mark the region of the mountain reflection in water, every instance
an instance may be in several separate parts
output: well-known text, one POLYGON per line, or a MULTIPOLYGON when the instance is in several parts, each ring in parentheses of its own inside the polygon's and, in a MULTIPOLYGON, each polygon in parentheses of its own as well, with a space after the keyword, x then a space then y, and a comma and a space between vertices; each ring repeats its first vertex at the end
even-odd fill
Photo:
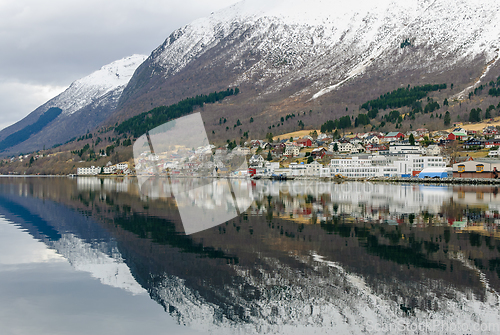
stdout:
MULTIPOLYGON (((498 226, 500 199, 497 188, 488 186, 452 186, 376 183, 337 183, 309 181, 278 182, 239 180, 240 187, 251 189, 248 210, 232 220, 192 235, 185 235, 176 204, 162 185, 140 192, 135 178, 73 178, 0 178, 0 212, 75 264, 75 268, 90 272, 105 284, 136 292, 144 290, 181 324, 205 332, 236 333, 375 333, 410 333, 417 325, 425 333, 454 333, 459 326, 460 333, 499 333, 500 247, 498 226), (114 272, 119 274, 111 281, 105 274, 114 272)), ((214 194, 191 200, 209 208, 214 194)))

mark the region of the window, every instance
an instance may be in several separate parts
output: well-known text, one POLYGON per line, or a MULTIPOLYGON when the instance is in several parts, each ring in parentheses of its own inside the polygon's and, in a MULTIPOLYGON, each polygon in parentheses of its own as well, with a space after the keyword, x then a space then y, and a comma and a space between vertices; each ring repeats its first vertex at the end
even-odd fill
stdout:
POLYGON ((476 172, 479 173, 484 172, 484 166, 483 164, 479 164, 477 165, 476 166, 476 172))
POLYGON ((461 173, 465 172, 465 165, 458 165, 458 172, 461 173))

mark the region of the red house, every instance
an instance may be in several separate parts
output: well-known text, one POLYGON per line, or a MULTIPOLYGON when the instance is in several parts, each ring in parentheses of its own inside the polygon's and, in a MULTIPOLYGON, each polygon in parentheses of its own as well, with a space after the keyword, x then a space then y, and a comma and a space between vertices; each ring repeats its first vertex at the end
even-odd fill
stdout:
POLYGON ((297 145, 300 147, 311 147, 312 145, 312 141, 310 139, 304 138, 305 139, 300 139, 296 141, 297 145))
POLYGON ((466 138, 466 135, 461 133, 450 133, 447 138, 449 140, 462 140, 465 136, 466 138))
POLYGON ((383 138, 388 141, 392 141, 403 140, 405 135, 400 132, 390 132, 383 138))

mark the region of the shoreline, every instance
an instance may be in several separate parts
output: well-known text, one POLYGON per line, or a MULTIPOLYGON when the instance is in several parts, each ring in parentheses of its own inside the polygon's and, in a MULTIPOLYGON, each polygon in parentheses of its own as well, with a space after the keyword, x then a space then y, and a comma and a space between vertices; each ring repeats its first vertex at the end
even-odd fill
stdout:
MULTIPOLYGON (((500 185, 500 179, 484 178, 426 178, 422 179, 413 177, 374 177, 370 178, 326 177, 302 176, 292 177, 281 180, 277 180, 270 176, 263 176, 255 178, 251 177, 231 177, 223 176, 215 177, 213 176, 199 177, 179 176, 173 177, 169 178, 192 178, 215 179, 232 179, 236 180, 240 179, 261 180, 284 181, 318 181, 342 183, 343 182, 365 182, 388 183, 400 183, 423 184, 450 184, 487 185, 500 185)), ((64 177, 71 178, 129 178, 137 178, 136 175, 128 174, 130 175, 44 175, 0 175, 0 178, 37 178, 35 177, 46 178, 53 177, 60 178, 64 177)), ((168 176, 159 176, 163 178, 168 176)))
MULTIPOLYGON (((318 180, 342 182, 344 181, 369 182, 377 182, 400 183, 425 184, 465 184, 488 185, 500 185, 500 179, 484 178, 427 178, 403 177, 383 177, 361 178, 352 178, 344 177, 346 178, 324 177, 294 177, 289 180, 318 180)), ((273 179, 271 178, 265 177, 260 179, 273 179)))

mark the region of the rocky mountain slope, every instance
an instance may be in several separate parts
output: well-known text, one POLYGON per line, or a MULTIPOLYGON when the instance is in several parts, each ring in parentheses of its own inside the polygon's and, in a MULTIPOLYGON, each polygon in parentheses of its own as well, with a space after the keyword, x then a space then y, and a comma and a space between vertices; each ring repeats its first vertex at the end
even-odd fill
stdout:
POLYGON ((242 115, 243 119, 252 116, 272 120, 291 111, 312 109, 321 113, 314 119, 321 118, 344 114, 346 106, 358 107, 362 103, 401 86, 434 83, 454 83, 454 88, 442 97, 462 98, 478 84, 481 76, 483 83, 499 73, 500 30, 497 23, 500 11, 500 3, 490 0, 479 2, 468 0, 453 1, 437 0, 336 2, 294 0, 288 1, 273 0, 269 1, 242 1, 209 17, 197 20, 173 32, 140 67, 129 83, 120 100, 119 112, 113 120, 122 119, 155 106, 176 102, 182 98, 234 86, 241 87, 242 96, 230 102, 230 108, 222 106, 210 109, 214 124, 221 115, 242 115))
POLYGON ((65 142, 75 136, 93 129, 109 117, 116 107, 123 90, 137 68, 147 56, 141 55, 134 55, 116 61, 104 66, 88 76, 74 82, 62 93, 41 106, 17 123, 5 129, 0 132, 0 147, 4 150, 4 154, 33 151, 65 142), (29 126, 35 124, 39 118, 53 108, 59 108, 61 111, 56 118, 35 133, 27 140, 8 148, 4 148, 1 143, 12 134, 21 134, 29 130, 29 126))

